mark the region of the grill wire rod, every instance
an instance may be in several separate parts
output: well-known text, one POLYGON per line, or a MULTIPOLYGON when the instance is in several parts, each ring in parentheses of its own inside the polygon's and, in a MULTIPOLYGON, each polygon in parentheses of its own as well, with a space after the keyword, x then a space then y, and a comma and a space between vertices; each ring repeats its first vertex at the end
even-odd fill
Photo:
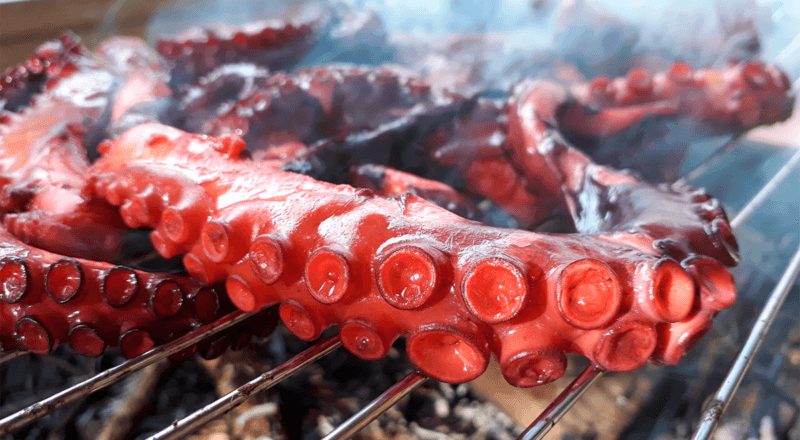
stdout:
POLYGON ((741 134, 735 136, 720 147, 715 150, 711 155, 702 160, 702 163, 677 180, 674 185, 682 186, 706 173, 711 167, 717 164, 724 155, 739 146, 742 136, 741 134))
POLYGON ((28 352, 26 351, 15 351, 17 352, 12 352, 0 354, 0 364, 11 360, 28 354, 28 352))
POLYGON ((148 440, 157 440, 178 439, 190 434, 207 423, 223 415, 246 401, 254 394, 268 389, 321 358, 342 346, 340 335, 336 334, 321 341, 289 360, 240 387, 190 415, 172 424, 158 433, 148 438, 148 440))
POLYGON ((596 366, 589 366, 569 384, 531 424, 518 438, 518 440, 541 440, 546 435, 581 396, 602 374, 605 371, 596 366))
POLYGON ((321 440, 344 440, 350 438, 374 420, 389 408, 402 398, 410 393, 428 380, 428 377, 423 374, 419 370, 415 370, 402 380, 391 387, 357 413, 337 427, 321 440))
POLYGON ((730 223, 732 229, 738 229, 764 202, 769 196, 783 181, 800 162, 800 147, 798 150, 761 190, 740 210, 730 223))
MULTIPOLYGON (((536 440, 544 438, 547 434, 579 398, 605 371, 590 365, 569 385, 557 396, 554 400, 529 426, 516 440, 536 440), (590 376, 591 380, 586 379, 590 376)), ((800 151, 799 149, 762 188, 737 214, 730 222, 732 229, 738 229, 763 203, 779 186, 789 174, 800 162, 800 151)), ((727 402, 715 417, 716 421, 706 437, 696 437, 691 440, 705 440, 709 439, 725 410, 749 365, 749 361, 739 373, 741 375, 727 398, 727 402)), ((769 327, 761 328, 754 326, 749 335, 748 340, 755 338, 762 341, 769 327)), ((798 269, 792 267, 793 260, 783 275, 781 281, 798 269)), ((775 318, 783 300, 772 313, 771 320, 775 318)), ((728 145, 734 145, 735 138, 719 150, 727 150, 728 145)), ((778 285, 770 298, 778 292, 778 285)), ((738 367, 734 364, 729 374, 738 367)), ((792 281, 787 284, 791 287, 792 281)), ((709 158, 713 159, 715 153, 709 158)), ((796 272, 794 278, 798 277, 796 272)), ((761 315, 758 322, 761 322, 761 315)))
POLYGON ((222 317, 213 323, 195 330, 168 344, 154 348, 143 354, 111 368, 88 379, 16 412, 0 420, 0 435, 6 435, 35 420, 53 412, 59 408, 105 387, 130 374, 182 350, 203 339, 233 326, 247 319, 252 315, 238 311, 222 317))
POLYGON ((753 360, 755 355, 776 317, 779 310, 791 289, 800 272, 800 247, 799 247, 760 314, 746 342, 725 379, 704 413, 700 425, 693 435, 692 440, 706 440, 710 439, 753 360))

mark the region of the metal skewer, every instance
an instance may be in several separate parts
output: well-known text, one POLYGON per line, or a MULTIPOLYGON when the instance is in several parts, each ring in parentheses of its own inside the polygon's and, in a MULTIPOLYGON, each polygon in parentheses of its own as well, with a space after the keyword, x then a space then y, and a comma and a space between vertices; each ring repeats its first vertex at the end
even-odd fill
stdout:
POLYGON ((175 421, 169 426, 147 440, 179 439, 187 435, 209 422, 223 415, 247 400, 254 394, 265 390, 279 383, 288 377, 343 345, 338 334, 329 337, 306 350, 275 368, 263 374, 244 385, 179 421, 175 421))
POLYGON ((758 318, 746 342, 721 386, 703 415, 701 423, 691 439, 696 440, 706 440, 710 439, 753 360, 754 357, 776 317, 794 282, 800 273, 800 248, 798 248, 758 318))
POLYGON ((407 376, 401 381, 391 387, 357 413, 336 428, 321 440, 344 440, 350 438, 374 420, 403 397, 409 394, 429 379, 423 374, 419 370, 415 370, 407 376))
POLYGON ((9 434, 30 422, 53 412, 61 407, 107 386, 132 373, 180 351, 203 339, 233 326, 245 320, 251 315, 237 311, 223 317, 211 324, 195 330, 172 342, 155 348, 139 356, 103 372, 12 414, 0 420, 0 436, 9 434))

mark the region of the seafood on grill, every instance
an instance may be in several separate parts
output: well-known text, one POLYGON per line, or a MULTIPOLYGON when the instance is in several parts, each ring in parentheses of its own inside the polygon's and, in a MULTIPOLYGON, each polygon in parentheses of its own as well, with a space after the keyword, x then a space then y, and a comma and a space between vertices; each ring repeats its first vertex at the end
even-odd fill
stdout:
POLYGON ((46 353, 62 342, 89 356, 117 346, 128 357, 175 338, 235 308, 256 314, 240 329, 198 349, 207 355, 270 332, 278 318, 298 337, 313 341, 328 327, 337 326, 345 348, 365 359, 383 358, 396 339, 405 336, 408 356, 426 375, 456 384, 480 376, 494 354, 510 384, 533 387, 563 376, 567 352, 581 353, 603 369, 627 372, 651 360, 673 364, 710 328, 712 316, 735 301, 735 283, 726 268, 738 262, 737 244, 721 204, 701 190, 679 185, 645 183, 633 173, 598 165, 570 140, 611 136, 646 118, 692 117, 724 133, 785 120, 791 107, 788 80, 777 68, 756 63, 732 64, 724 70, 696 70, 680 62, 661 75, 638 70, 616 80, 600 78, 568 89, 551 82, 528 80, 516 85, 505 103, 443 91, 419 78, 393 69, 334 65, 271 73, 292 63, 285 56, 310 43, 308 26, 253 30, 159 44, 166 61, 136 39, 112 39, 91 55, 70 36, 44 46, 26 63, 10 72, 0 91, 0 207, 3 217, 0 244, 0 349, 46 353), (149 229, 152 246, 165 258, 181 256, 185 274, 153 273, 112 263, 130 229, 149 229), (518 228, 492 226, 481 200, 502 209, 518 228), (556 213, 572 234, 531 232, 556 213), (270 41, 264 54, 253 50, 270 41))

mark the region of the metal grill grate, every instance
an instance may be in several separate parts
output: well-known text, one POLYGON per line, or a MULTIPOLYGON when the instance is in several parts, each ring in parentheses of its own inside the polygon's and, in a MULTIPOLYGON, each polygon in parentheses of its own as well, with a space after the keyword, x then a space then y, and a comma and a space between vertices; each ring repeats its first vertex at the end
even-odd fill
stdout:
MULTIPOLYGON (((155 348, 142 355, 107 370, 50 397, 39 401, 0 420, 0 435, 6 435, 72 402, 76 401, 125 377, 241 322, 251 315, 240 312, 234 312, 209 325, 191 332, 175 342, 155 348)), ((744 346, 731 367, 724 382, 703 414, 700 426, 694 434, 693 440, 705 440, 710 439, 748 369, 764 338, 800 271, 800 248, 792 258, 752 329, 744 346)), ((317 343, 310 348, 234 391, 184 418, 175 422, 150 438, 155 439, 171 439, 182 438, 246 401, 253 394, 268 389, 326 355, 341 347, 340 336, 334 335, 317 343)), ((604 374, 598 367, 590 366, 566 387, 522 434, 519 439, 530 440, 543 438, 591 385, 604 374)), ((414 371, 327 435, 324 440, 348 439, 376 418, 400 399, 410 393, 429 379, 418 371, 414 371)), ((740 228, 745 222, 785 180, 800 162, 800 149, 778 172, 739 212, 730 222, 734 229, 740 228)), ((718 157, 720 152, 728 151, 738 141, 734 140, 723 146, 685 179, 705 168, 718 157)), ((25 353, 18 352, 0 355, 1 364, 25 353)))

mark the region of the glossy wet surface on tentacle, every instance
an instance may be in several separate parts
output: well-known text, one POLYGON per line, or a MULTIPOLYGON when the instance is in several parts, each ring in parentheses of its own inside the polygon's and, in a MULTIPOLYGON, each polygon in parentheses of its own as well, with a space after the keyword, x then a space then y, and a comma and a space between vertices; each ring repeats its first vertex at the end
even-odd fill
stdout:
POLYGON ((190 278, 148 273, 110 264, 66 257, 35 249, 16 240, 3 229, 0 234, 4 243, 0 264, 0 284, 2 288, 0 339, 4 348, 26 349, 38 353, 48 353, 59 344, 68 344, 79 353, 96 356, 109 347, 120 347, 127 358, 142 353, 140 349, 178 337, 198 324, 191 308, 191 300, 203 286, 190 278))
MULTIPOLYGON (((609 370, 628 370, 642 365, 655 352, 663 326, 690 318, 697 304, 695 282, 680 263, 661 255, 655 248, 648 252, 598 237, 573 237, 497 229, 470 222, 410 194, 385 199, 371 192, 320 182, 306 176, 260 167, 258 163, 239 157, 238 150, 225 147, 231 141, 188 135, 167 127, 152 125, 131 130, 105 148, 104 157, 95 164, 96 188, 117 188, 115 182, 137 176, 139 188, 165 181, 166 169, 201 189, 214 203, 208 206, 208 219, 197 238, 177 241, 171 245, 192 248, 185 258, 190 275, 225 282, 233 304, 248 312, 280 302, 280 316, 289 329, 302 338, 312 340, 331 324, 345 328, 346 347, 367 358, 380 357, 395 338, 407 335, 409 357, 429 375, 450 382, 468 381, 482 372, 492 351, 499 357, 509 381, 528 386, 555 379, 561 374, 563 353, 576 350, 609 370), (149 140, 160 135, 169 139, 170 147, 148 152, 149 140), (180 164, 189 162, 197 165, 190 169, 180 164)), ((142 221, 141 225, 159 230, 163 217, 153 214, 170 208, 170 203, 161 198, 162 204, 147 212, 128 212, 142 221)), ((115 203, 148 197, 137 189, 120 189, 115 203)))

